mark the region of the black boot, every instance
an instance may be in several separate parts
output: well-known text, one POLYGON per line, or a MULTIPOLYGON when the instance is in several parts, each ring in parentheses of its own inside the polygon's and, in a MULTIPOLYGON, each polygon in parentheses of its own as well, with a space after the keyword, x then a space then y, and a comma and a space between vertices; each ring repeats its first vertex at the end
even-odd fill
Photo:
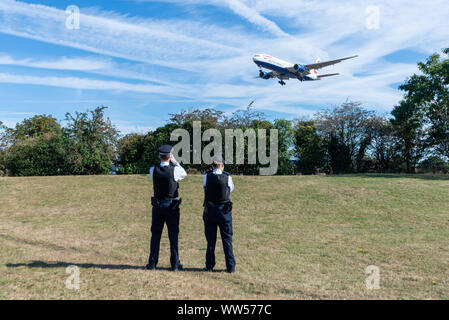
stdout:
POLYGON ((145 266, 146 271, 147 270, 156 270, 156 267, 154 265, 148 264, 145 266))
POLYGON ((174 272, 181 271, 183 270, 183 266, 181 264, 177 264, 179 265, 172 267, 172 271, 174 272))

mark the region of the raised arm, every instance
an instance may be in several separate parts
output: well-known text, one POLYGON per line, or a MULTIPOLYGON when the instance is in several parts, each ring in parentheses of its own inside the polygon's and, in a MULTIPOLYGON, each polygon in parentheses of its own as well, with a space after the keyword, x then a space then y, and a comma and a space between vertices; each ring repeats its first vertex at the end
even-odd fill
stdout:
POLYGON ((174 177, 175 181, 179 181, 184 179, 187 175, 187 174, 184 168, 180 166, 180 165, 176 160, 173 155, 171 155, 170 160, 176 167, 175 166, 174 173, 174 177))

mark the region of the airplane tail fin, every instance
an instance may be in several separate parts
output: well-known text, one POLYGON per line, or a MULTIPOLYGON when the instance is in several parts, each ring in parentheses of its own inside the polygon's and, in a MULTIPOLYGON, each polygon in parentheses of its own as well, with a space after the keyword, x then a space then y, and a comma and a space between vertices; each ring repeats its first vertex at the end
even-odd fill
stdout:
POLYGON ((320 63, 321 62, 321 58, 318 58, 316 61, 316 63, 320 63))

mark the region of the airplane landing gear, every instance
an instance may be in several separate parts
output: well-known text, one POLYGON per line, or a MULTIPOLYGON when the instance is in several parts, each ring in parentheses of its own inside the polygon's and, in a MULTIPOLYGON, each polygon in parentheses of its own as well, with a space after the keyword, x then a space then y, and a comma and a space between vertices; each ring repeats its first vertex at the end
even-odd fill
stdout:
POLYGON ((286 83, 282 80, 278 81, 278 83, 282 86, 286 85, 286 83))

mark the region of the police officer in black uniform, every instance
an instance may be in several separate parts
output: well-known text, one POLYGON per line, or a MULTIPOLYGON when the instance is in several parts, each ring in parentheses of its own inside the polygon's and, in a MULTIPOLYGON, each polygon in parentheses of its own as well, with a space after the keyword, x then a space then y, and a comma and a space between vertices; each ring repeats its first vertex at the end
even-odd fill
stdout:
POLYGON ((224 161, 220 158, 213 160, 213 171, 209 172, 204 175, 203 185, 205 193, 204 211, 203 216, 205 230, 205 234, 207 242, 206 259, 206 271, 212 271, 215 265, 215 248, 217 237, 217 226, 220 230, 226 263, 227 272, 232 274, 235 270, 235 260, 233 252, 232 237, 233 233, 232 220, 232 203, 230 199, 230 194, 234 188, 233 181, 229 173, 224 172, 224 161))
POLYGON ((178 252, 178 241, 180 214, 179 206, 182 200, 178 198, 178 190, 179 186, 178 181, 184 179, 187 175, 186 171, 178 164, 172 154, 172 147, 168 145, 163 145, 158 150, 159 154, 160 164, 150 169, 150 176, 153 180, 154 196, 151 200, 152 204, 152 217, 150 253, 149 260, 146 269, 151 270, 155 270, 158 262, 161 235, 165 224, 167 225, 170 244, 170 257, 171 269, 174 271, 182 270, 182 266, 179 259, 178 252))

